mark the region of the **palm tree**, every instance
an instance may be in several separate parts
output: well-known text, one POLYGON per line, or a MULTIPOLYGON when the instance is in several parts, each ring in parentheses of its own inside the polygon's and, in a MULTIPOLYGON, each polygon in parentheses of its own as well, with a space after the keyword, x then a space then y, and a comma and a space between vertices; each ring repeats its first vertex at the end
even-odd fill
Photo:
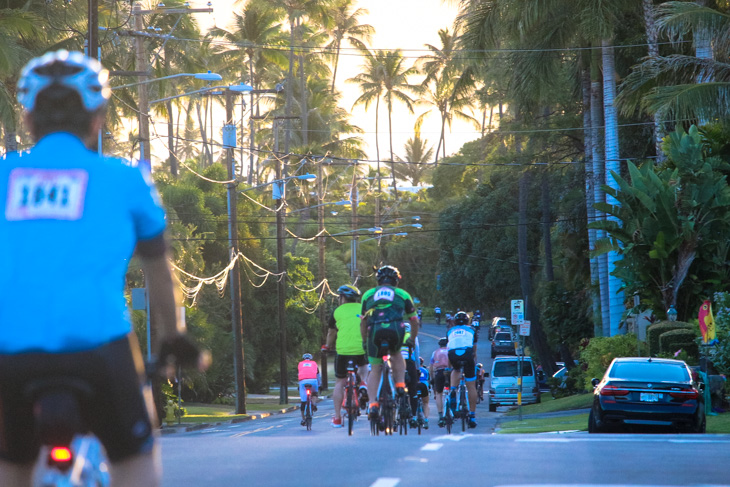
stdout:
POLYGON ((342 41, 345 40, 351 45, 361 50, 366 48, 365 43, 370 41, 375 30, 371 25, 359 23, 359 17, 368 14, 367 10, 363 8, 359 8, 355 9, 355 4, 354 0, 335 0, 326 12, 327 27, 332 39, 327 47, 334 50, 334 63, 331 84, 331 91, 334 92, 342 41))
POLYGON ((700 32, 695 38, 695 55, 676 54, 648 58, 634 68, 621 85, 620 106, 623 113, 630 113, 638 108, 651 115, 660 113, 670 120, 725 120, 730 114, 730 66, 725 62, 715 60, 727 59, 730 54, 730 14, 692 2, 668 2, 657 7, 657 25, 660 31, 666 33, 672 41, 682 40, 686 34, 700 32), (713 40, 714 58, 711 50, 708 54, 704 41, 708 36, 713 40))
POLYGON ((354 102, 353 107, 361 105, 367 110, 373 101, 375 101, 375 134, 376 162, 378 186, 378 197, 376 200, 375 225, 378 226, 380 214, 381 174, 379 144, 379 108, 380 100, 384 92, 384 73, 378 57, 378 53, 374 54, 367 50, 362 51, 364 58, 364 63, 359 73, 354 77, 347 80, 348 83, 358 84, 361 94, 354 102))
MULTIPOLYGON (((422 94, 419 102, 435 106, 441 116, 441 125, 440 136, 436 151, 435 163, 438 163, 439 151, 443 149, 443 156, 446 156, 445 141, 445 130, 447 123, 450 129, 453 117, 472 123, 478 131, 481 128, 478 121, 472 116, 463 110, 472 106, 474 82, 470 70, 459 60, 455 58, 454 53, 456 46, 456 36, 449 33, 448 29, 441 29, 438 33, 442 44, 440 48, 426 44, 431 54, 420 58, 421 69, 426 75, 419 90, 422 94)), ((419 116, 417 123, 419 127, 430 110, 419 116)))
POLYGON ((419 127, 416 125, 414 136, 408 139, 405 145, 405 159, 397 158, 398 162, 404 163, 399 166, 395 167, 396 175, 399 178, 410 181, 415 186, 419 186, 429 174, 429 169, 428 162, 433 156, 434 151, 433 147, 428 147, 428 140, 421 139, 419 127))
POLYGON ((410 113, 414 113, 414 108, 415 101, 409 96, 408 92, 417 92, 419 87, 409 84, 408 77, 417 73, 417 69, 413 66, 409 67, 405 67, 405 59, 399 49, 394 51, 379 51, 376 55, 382 71, 383 96, 388 112, 389 141, 390 151, 390 158, 393 175, 393 185, 394 195, 397 201, 398 197, 394 165, 394 155, 392 139, 392 114, 394 103, 398 101, 405 104, 410 113))

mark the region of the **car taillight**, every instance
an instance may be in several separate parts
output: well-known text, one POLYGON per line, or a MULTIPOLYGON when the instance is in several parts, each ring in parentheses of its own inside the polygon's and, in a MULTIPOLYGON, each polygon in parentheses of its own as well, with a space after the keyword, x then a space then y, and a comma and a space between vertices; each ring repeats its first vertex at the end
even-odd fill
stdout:
POLYGON ((605 396, 624 396, 629 394, 629 391, 625 389, 621 389, 615 386, 611 385, 607 385, 600 389, 600 395, 605 396))
POLYGON ((697 399, 699 396, 699 391, 693 388, 689 388, 687 389, 683 389, 678 391, 674 391, 670 392, 670 397, 677 399, 686 400, 697 399))

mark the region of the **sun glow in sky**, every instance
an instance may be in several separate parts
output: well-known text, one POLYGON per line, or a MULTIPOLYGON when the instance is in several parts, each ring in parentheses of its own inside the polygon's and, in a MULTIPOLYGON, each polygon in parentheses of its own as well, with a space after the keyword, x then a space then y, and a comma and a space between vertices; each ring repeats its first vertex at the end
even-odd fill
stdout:
MULTIPOLYGON (((370 43, 371 50, 379 49, 386 50, 401 49, 409 67, 418 57, 427 53, 425 43, 440 47, 438 29, 447 28, 453 32, 453 22, 457 13, 457 2, 442 0, 361 0, 358 5, 367 10, 368 14, 360 18, 360 22, 374 26, 376 32, 370 43)), ((344 49, 340 57, 336 84, 342 95, 341 106, 352 114, 351 122, 363 130, 362 136, 366 143, 366 151, 370 159, 375 159, 375 104, 371 105, 366 112, 363 106, 352 107, 360 93, 357 85, 345 81, 358 73, 363 62, 362 56, 344 42, 344 49)), ((393 121, 393 146, 395 154, 405 159, 404 143, 414 134, 414 125, 418 116, 433 107, 418 104, 411 115, 403 104, 398 104, 394 106, 393 121)), ((464 143, 478 138, 480 134, 472 125, 454 119, 451 129, 446 131, 446 153, 451 154, 457 151, 464 143)), ((212 0, 214 14, 199 14, 197 19, 204 30, 217 25, 225 28, 231 9, 238 10, 231 0, 212 0)), ((439 139, 440 123, 439 113, 435 111, 425 121, 421 130, 421 137, 428 140, 428 145, 435 149, 439 139)), ((381 102, 378 138, 382 160, 389 159, 387 112, 381 102)), ((204 2, 199 1, 190 5, 194 7, 204 6, 204 2)), ((420 77, 415 77, 410 82, 415 83, 420 82, 420 77)))

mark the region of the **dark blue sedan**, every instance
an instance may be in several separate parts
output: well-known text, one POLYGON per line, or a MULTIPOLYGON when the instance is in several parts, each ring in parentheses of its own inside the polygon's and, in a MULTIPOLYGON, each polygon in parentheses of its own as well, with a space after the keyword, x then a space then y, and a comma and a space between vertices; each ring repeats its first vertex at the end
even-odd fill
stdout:
POLYGON ((694 382, 689 368, 684 361, 678 360, 638 357, 614 359, 601 380, 593 379, 594 389, 594 399, 588 422, 589 433, 597 433, 638 428, 645 429, 659 427, 680 432, 705 433, 706 427, 703 397, 700 386, 694 382))

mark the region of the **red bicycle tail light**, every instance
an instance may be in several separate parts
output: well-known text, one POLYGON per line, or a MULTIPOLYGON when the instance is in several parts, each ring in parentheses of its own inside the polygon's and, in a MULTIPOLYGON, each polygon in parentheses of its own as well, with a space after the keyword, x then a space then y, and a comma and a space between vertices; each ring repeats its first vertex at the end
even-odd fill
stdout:
POLYGON ((66 447, 53 447, 50 452, 50 457, 54 462, 61 463, 66 463, 72 461, 72 453, 70 449, 66 447))
POLYGON ((621 389, 615 386, 611 385, 607 385, 601 388, 600 395, 605 396, 624 396, 629 394, 629 391, 625 389, 621 389))
POLYGON ((699 396, 699 391, 693 388, 684 389, 677 391, 670 392, 670 397, 677 399, 686 400, 697 399, 699 396))

